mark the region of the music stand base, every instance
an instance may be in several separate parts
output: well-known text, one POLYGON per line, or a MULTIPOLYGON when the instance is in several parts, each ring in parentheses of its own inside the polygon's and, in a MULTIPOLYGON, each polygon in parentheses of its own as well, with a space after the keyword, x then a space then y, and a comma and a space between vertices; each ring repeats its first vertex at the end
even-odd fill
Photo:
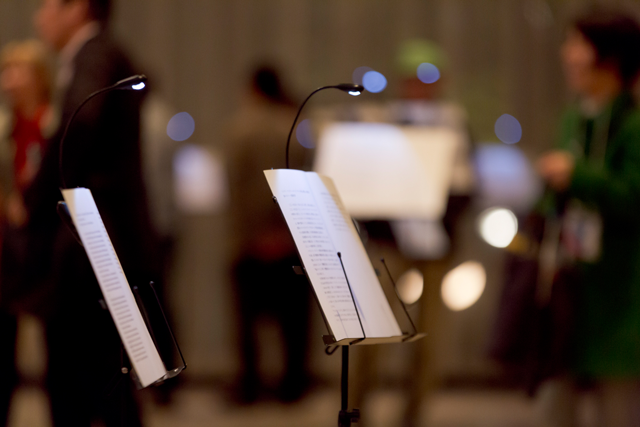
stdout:
POLYGON ((352 423, 358 423, 360 419, 360 413, 359 409, 354 409, 351 411, 345 411, 341 410, 339 413, 338 424, 339 427, 351 427, 352 423))

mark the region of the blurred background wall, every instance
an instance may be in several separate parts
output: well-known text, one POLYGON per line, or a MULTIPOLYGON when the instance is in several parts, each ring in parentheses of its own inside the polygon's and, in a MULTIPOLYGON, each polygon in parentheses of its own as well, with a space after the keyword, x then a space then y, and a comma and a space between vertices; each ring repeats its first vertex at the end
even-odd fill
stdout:
MULTIPOLYGON (((552 145, 560 108, 567 101, 557 55, 566 15, 586 2, 563 0, 116 0, 113 30, 119 40, 130 50, 141 71, 150 76, 153 90, 180 111, 188 111, 195 119, 196 131, 188 142, 199 144, 215 153, 223 153, 225 123, 238 103, 250 65, 265 59, 280 65, 299 99, 318 86, 350 81, 354 68, 366 65, 388 76, 389 87, 380 95, 366 94, 365 99, 394 97, 394 58, 397 45, 406 38, 425 37, 440 43, 449 55, 448 96, 466 107, 476 141, 497 141, 493 129, 497 117, 507 112, 520 120, 524 135, 519 145, 531 158, 552 145)), ((193 379, 214 379, 226 377, 236 368, 226 251, 228 241, 226 212, 222 208, 205 214, 182 215, 179 223, 176 265, 170 286, 178 336, 189 363, 188 375, 193 379)), ((447 336, 444 353, 452 360, 482 360, 485 341, 501 286, 498 274, 489 273, 486 292, 477 305, 462 313, 448 312, 437 336, 447 336), (471 346, 464 333, 472 335, 471 346)), ((39 0, 0 0, 0 44, 34 35, 31 21, 39 0)), ((345 101, 341 94, 326 93, 313 100, 317 105, 345 101)), ((321 354, 319 327, 313 352, 321 354)), ((321 364, 337 371, 338 365, 324 360, 321 364)), ((499 271, 499 254, 494 252, 494 263, 499 271)))

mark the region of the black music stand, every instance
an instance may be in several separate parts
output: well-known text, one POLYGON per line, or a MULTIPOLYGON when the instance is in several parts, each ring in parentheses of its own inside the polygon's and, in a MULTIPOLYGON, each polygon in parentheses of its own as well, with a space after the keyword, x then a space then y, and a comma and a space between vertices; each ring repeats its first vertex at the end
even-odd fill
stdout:
MULTIPOLYGON (((367 345, 410 342, 423 338, 426 334, 418 333, 412 320, 402 300, 398 298, 411 325, 412 331, 408 332, 401 331, 401 335, 367 337, 360 313, 362 309, 358 304, 345 266, 345 261, 341 252, 336 253, 349 292, 350 300, 356 313, 362 336, 358 337, 348 337, 337 340, 328 319, 329 313, 325 313, 319 294, 321 286, 316 287, 304 263, 305 257, 302 250, 309 250, 304 244, 300 245, 300 235, 297 240, 296 221, 292 215, 292 211, 286 211, 288 207, 279 202, 276 194, 280 191, 277 187, 278 179, 286 181, 286 175, 276 176, 277 171, 266 171, 271 173, 267 175, 267 180, 271 179, 270 184, 274 193, 274 201, 280 208, 294 239, 302 266, 293 266, 294 271, 298 274, 304 274, 307 278, 314 291, 313 293, 321 310, 322 316, 329 334, 322 337, 326 347, 325 352, 330 355, 334 353, 338 347, 342 347, 341 401, 341 407, 338 417, 338 427, 350 427, 352 423, 360 421, 360 411, 356 409, 349 410, 348 402, 349 364, 349 347, 353 345, 367 345)), ((284 191, 280 194, 284 197, 294 198, 298 195, 284 191)), ((384 260, 381 261, 388 272, 395 289, 395 283, 384 260)), ((357 235, 357 244, 362 245, 359 235, 357 235)), ((368 286, 381 286, 379 283, 375 284, 368 283, 368 286)), ((394 320, 397 324, 397 317, 393 312, 394 320)), ((301 194, 299 188, 294 191, 301 194)), ((310 192, 305 190, 301 192, 307 194, 310 192)), ((363 254, 363 246, 359 253, 363 254)), ((332 226, 326 226, 328 230, 332 226)), ((310 259, 308 254, 306 260, 310 259)), ((352 228, 354 224, 349 224, 352 228)))
MULTIPOLYGON (((186 369, 187 365, 181 350, 166 316, 153 282, 149 282, 146 286, 132 286, 133 294, 137 305, 142 315, 145 324, 148 329, 154 344, 158 350, 165 367, 174 364, 173 352, 180 356, 181 365, 167 369, 166 374, 151 385, 160 385, 165 381, 176 376, 186 369), (160 341, 173 343, 173 347, 170 352, 161 352, 160 341)), ((60 200, 57 205, 57 211, 59 216, 80 246, 84 246, 70 214, 67 204, 60 200)), ((135 372, 132 368, 122 342, 121 343, 121 370, 120 374, 125 375, 130 374, 138 390, 144 388, 140 382, 135 372)), ((101 299, 99 303, 103 309, 108 310, 105 301, 101 299)), ((115 389, 123 377, 119 377, 111 388, 115 389)))

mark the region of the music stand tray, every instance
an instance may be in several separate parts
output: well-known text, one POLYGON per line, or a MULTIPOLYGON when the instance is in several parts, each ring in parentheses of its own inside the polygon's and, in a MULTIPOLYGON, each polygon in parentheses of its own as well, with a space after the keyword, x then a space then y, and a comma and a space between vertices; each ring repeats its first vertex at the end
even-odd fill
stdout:
POLYGON ((65 202, 59 202, 57 209, 61 218, 85 250, 103 295, 102 305, 109 310, 133 369, 122 365, 122 374, 130 373, 138 389, 158 384, 177 375, 186 368, 186 363, 165 315, 152 283, 145 287, 130 287, 100 215, 90 190, 84 188, 62 189, 65 202), (171 342, 182 360, 182 365, 174 368, 166 368, 171 362, 171 356, 159 354, 157 339, 161 336, 171 342))

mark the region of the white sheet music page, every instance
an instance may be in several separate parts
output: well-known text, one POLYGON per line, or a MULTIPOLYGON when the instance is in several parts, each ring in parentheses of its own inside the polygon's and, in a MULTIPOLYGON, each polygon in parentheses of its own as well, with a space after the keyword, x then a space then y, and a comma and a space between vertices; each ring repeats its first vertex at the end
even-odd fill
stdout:
POLYGON ((445 213, 455 165, 456 153, 465 146, 464 134, 453 129, 431 126, 398 126, 381 123, 341 123, 327 125, 321 134, 315 156, 314 170, 332 178, 341 191, 342 198, 351 216, 363 219, 421 219, 440 220, 445 213))
POLYGON ((288 224, 310 280, 336 340, 347 338, 363 338, 362 331, 354 305, 354 299, 367 337, 383 337, 398 336, 402 334, 356 230, 340 199, 336 189, 331 180, 315 173, 286 169, 265 171, 265 175, 288 224), (338 255, 340 251, 353 294, 353 301, 338 255))
POLYGON ((100 286, 107 305, 129 357, 142 386, 146 387, 163 377, 166 373, 165 367, 155 346, 135 300, 91 193, 89 189, 83 188, 61 190, 62 193, 100 286))

